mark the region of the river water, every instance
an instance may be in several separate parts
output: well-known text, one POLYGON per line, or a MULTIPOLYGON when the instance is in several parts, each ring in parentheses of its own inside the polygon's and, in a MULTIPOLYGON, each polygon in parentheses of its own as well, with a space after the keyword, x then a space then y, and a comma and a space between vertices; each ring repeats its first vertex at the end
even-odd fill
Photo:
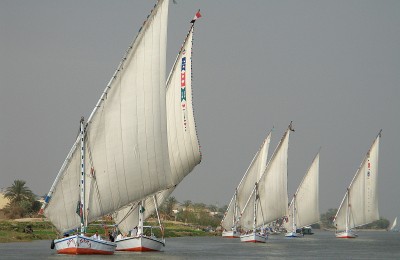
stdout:
POLYGON ((282 235, 271 235, 266 244, 241 243, 239 239, 228 239, 220 237, 192 237, 170 238, 166 238, 166 246, 162 252, 149 252, 141 253, 117 252, 113 255, 109 256, 81 256, 57 255, 54 250, 50 249, 50 241, 43 240, 31 242, 9 243, 0 243, 0 259, 51 259, 60 260, 77 258, 82 259, 203 259, 322 259, 400 259, 400 232, 359 232, 359 237, 355 239, 339 239, 335 238, 334 233, 325 231, 316 231, 314 235, 309 235, 302 238, 286 238, 282 235))

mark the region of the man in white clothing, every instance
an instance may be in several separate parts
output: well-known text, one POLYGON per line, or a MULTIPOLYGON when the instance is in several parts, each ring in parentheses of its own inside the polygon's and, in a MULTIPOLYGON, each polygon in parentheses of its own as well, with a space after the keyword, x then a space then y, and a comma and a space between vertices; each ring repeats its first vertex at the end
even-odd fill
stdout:
POLYGON ((95 232, 95 233, 91 238, 98 240, 101 240, 100 234, 99 236, 97 229, 95 232))

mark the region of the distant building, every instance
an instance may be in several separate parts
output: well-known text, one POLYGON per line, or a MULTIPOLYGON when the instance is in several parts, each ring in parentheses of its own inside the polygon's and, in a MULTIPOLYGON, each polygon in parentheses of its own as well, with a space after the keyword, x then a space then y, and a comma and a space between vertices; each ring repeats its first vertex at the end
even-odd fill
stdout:
POLYGON ((9 202, 9 199, 8 199, 4 197, 4 193, 0 192, 0 210, 4 208, 9 202))

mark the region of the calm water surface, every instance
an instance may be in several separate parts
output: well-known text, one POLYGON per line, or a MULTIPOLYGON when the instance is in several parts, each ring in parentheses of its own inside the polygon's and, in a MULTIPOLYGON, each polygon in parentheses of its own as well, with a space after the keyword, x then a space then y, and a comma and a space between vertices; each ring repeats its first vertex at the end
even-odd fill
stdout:
POLYGON ((163 252, 147 253, 133 253, 117 252, 111 256, 79 256, 57 255, 54 250, 50 250, 50 241, 39 241, 24 243, 0 243, 0 259, 52 259, 59 260, 79 258, 80 259, 294 259, 400 259, 400 233, 394 232, 359 232, 359 237, 355 239, 337 239, 332 232, 317 231, 316 234, 302 238, 288 238, 278 235, 270 236, 266 244, 242 243, 237 239, 225 239, 221 237, 200 237, 168 238, 163 252))

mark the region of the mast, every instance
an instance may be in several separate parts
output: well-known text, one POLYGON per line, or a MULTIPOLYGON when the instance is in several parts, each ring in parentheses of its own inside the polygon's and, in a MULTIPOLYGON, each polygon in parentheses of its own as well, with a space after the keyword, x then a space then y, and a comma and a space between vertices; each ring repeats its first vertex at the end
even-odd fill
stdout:
POLYGON ((139 236, 139 235, 143 234, 144 217, 144 210, 145 210, 143 206, 144 202, 145 201, 141 201, 139 204, 139 222, 137 235, 139 236))
POLYGON ((347 188, 347 201, 346 216, 346 232, 350 231, 349 230, 349 226, 350 210, 350 200, 349 198, 350 194, 350 190, 351 189, 347 188))
POLYGON ((157 217, 161 232, 162 238, 164 238, 164 230, 162 226, 161 221, 159 216, 158 207, 157 199, 155 195, 153 195, 153 197, 155 208, 156 213, 157 217))
POLYGON ((81 178, 80 187, 81 185, 80 194, 80 199, 81 203, 80 207, 81 221, 81 235, 84 235, 85 231, 86 212, 85 211, 86 206, 85 199, 85 148, 85 144, 84 140, 85 138, 84 117, 81 117, 80 124, 80 135, 81 141, 80 139, 81 147, 81 178))
POLYGON ((238 219, 238 211, 237 194, 237 188, 235 189, 234 200, 234 216, 232 222, 233 220, 233 223, 232 230, 236 231, 236 227, 238 219))
POLYGON ((295 219, 296 203, 296 195, 295 193, 293 200, 292 218, 292 224, 293 232, 296 233, 296 226, 295 219))
POLYGON ((258 193, 258 187, 256 182, 255 184, 255 192, 254 209, 254 215, 253 228, 253 232, 256 233, 257 219, 257 208, 258 208, 257 206, 258 196, 259 198, 258 193))

